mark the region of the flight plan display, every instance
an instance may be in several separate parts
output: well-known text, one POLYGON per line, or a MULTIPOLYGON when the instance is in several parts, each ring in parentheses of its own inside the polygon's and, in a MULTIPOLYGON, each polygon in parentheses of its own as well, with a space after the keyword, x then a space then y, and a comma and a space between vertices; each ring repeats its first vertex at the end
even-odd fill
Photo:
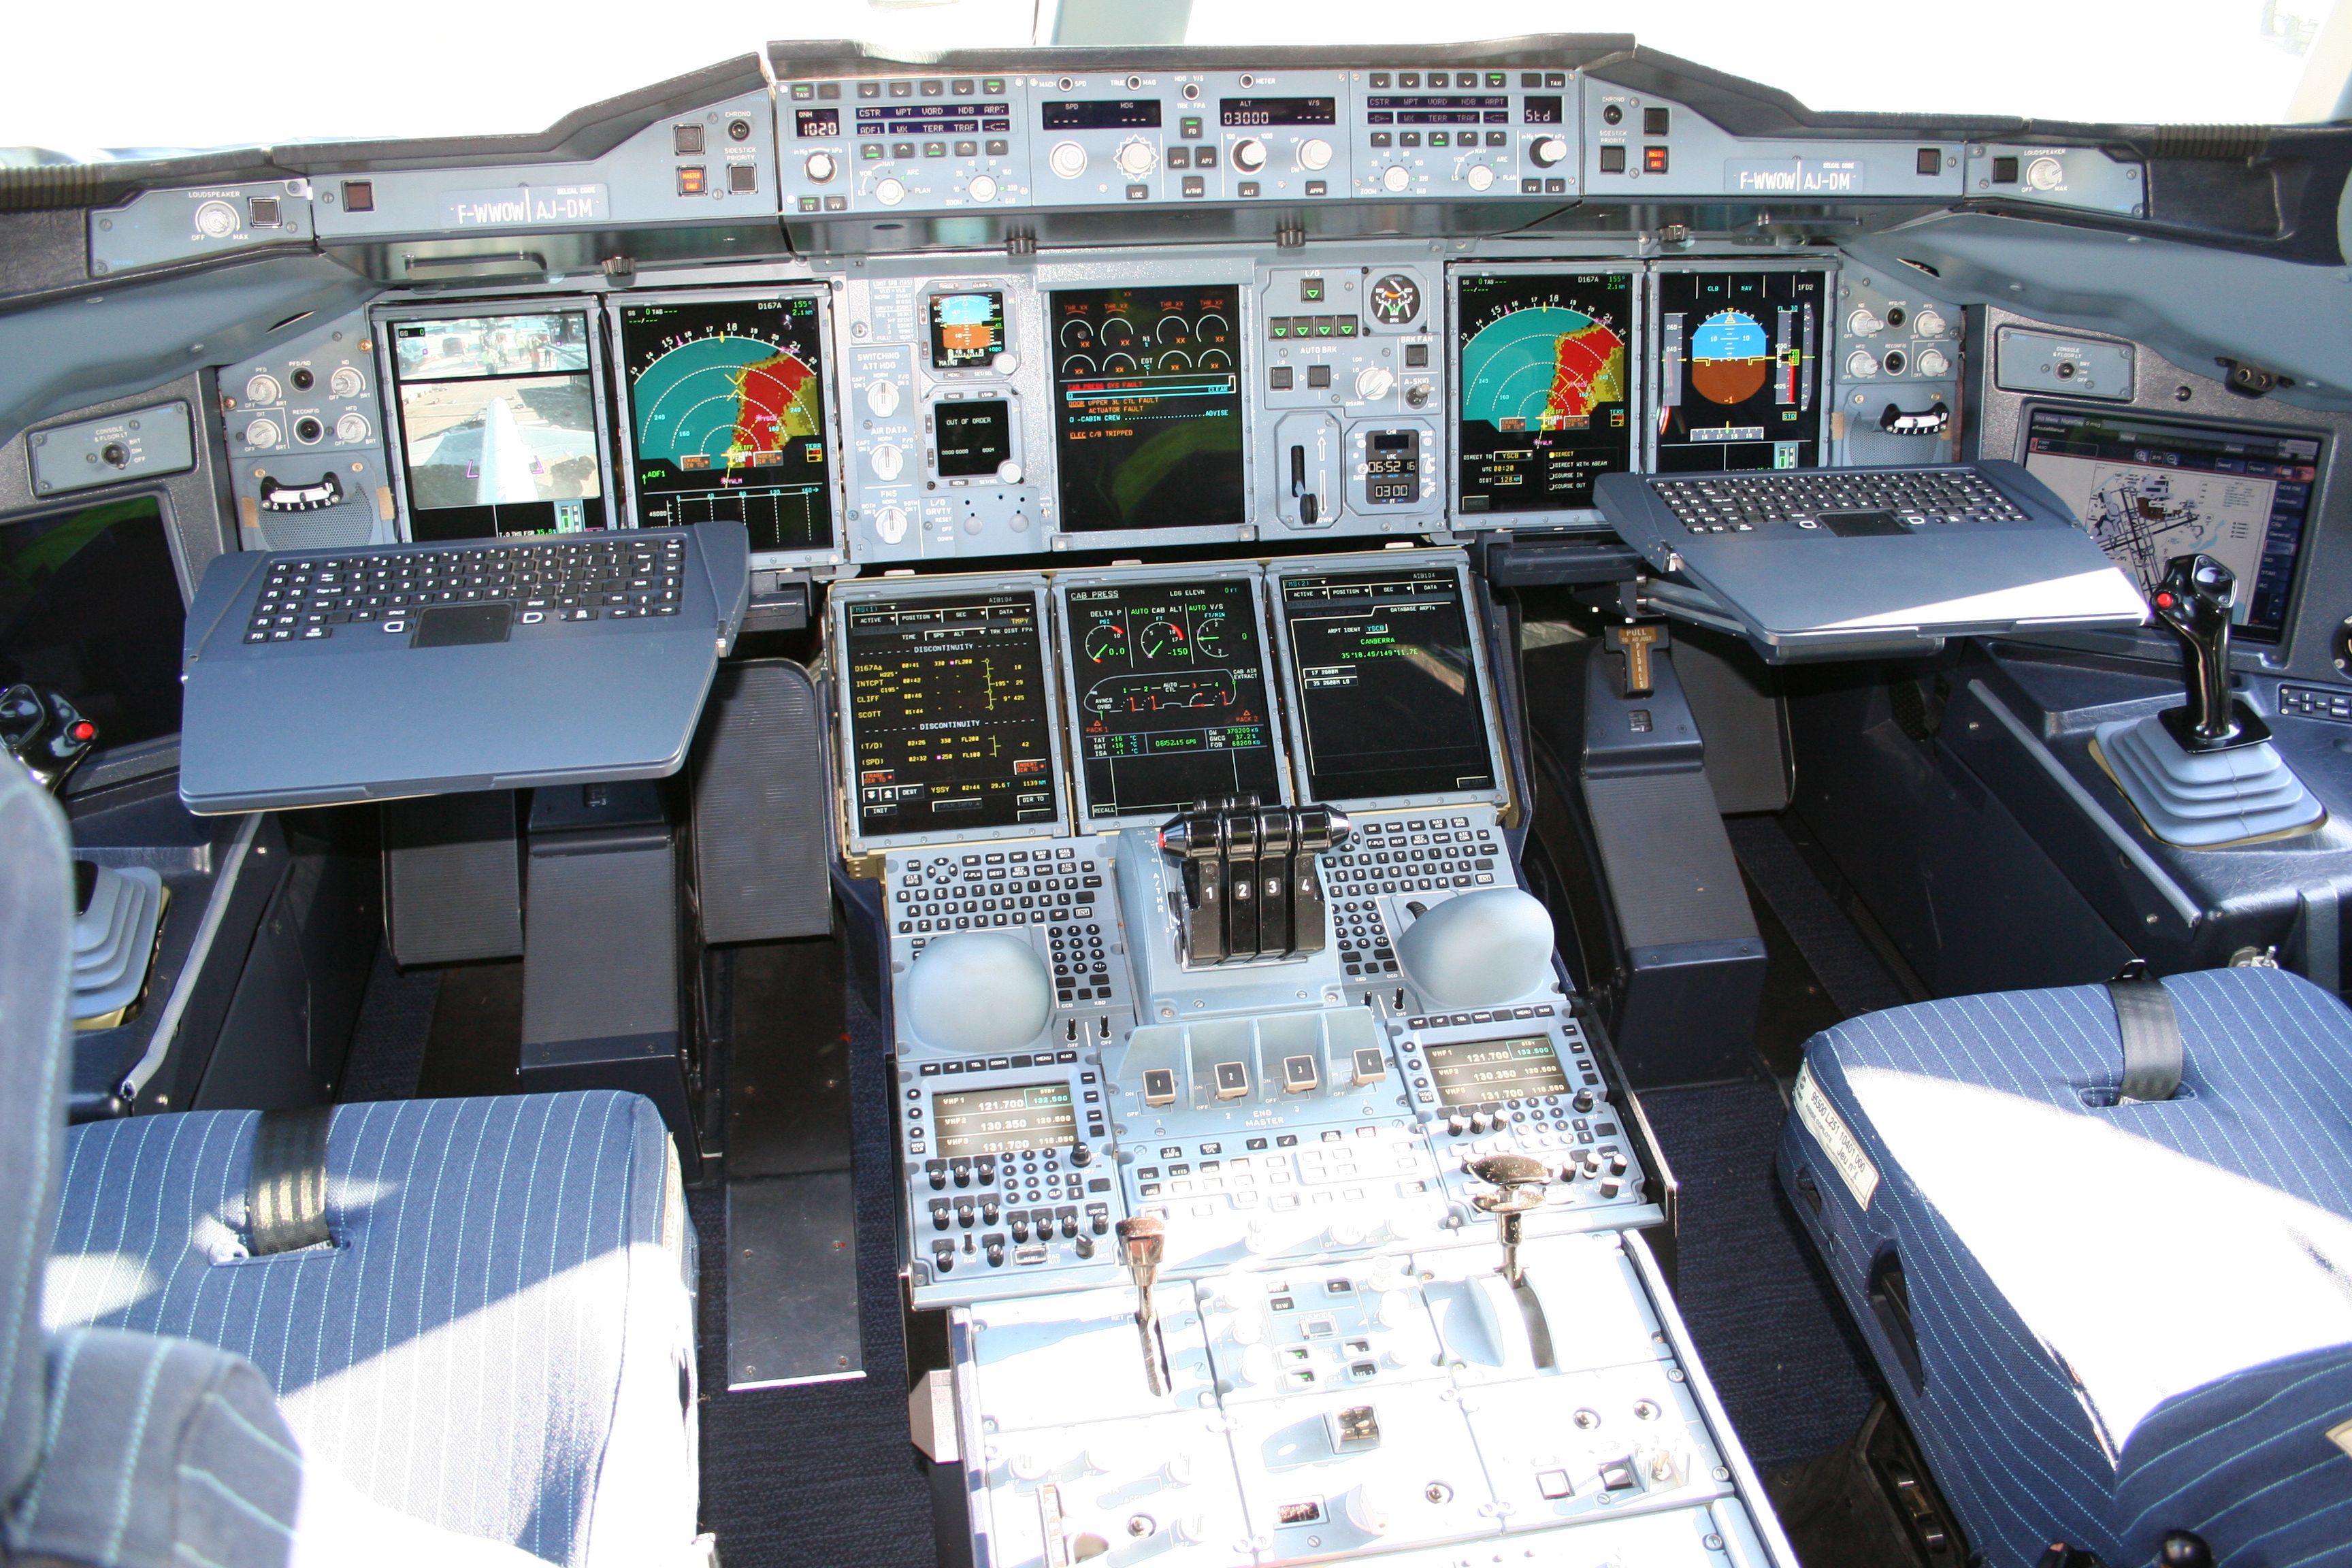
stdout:
POLYGON ((1626 271, 1554 272, 1460 276, 1455 331, 1460 402, 1456 440, 1459 506, 1464 513, 1578 511, 1591 509, 1597 477, 1630 468, 1636 422, 1630 386, 1635 276, 1626 271))
POLYGON ((860 831, 877 837, 1053 822, 1057 816, 1040 605, 1034 591, 853 602, 845 606, 845 647, 851 705, 850 730, 860 831))
POLYGON ((1254 795, 1265 804, 1280 800, 1277 752, 1267 702, 1262 641, 1251 582, 1229 577, 1192 583, 1143 583, 1070 588, 1066 595, 1069 678, 1076 712, 1076 742, 1089 816, 1101 817, 1173 813, 1216 795, 1254 795))
POLYGON ((803 296, 764 299, 688 299, 625 304, 619 312, 621 362, 628 402, 639 521, 649 528, 723 520, 745 523, 754 552, 826 548, 834 542, 828 450, 824 405, 823 335, 817 299, 803 296))

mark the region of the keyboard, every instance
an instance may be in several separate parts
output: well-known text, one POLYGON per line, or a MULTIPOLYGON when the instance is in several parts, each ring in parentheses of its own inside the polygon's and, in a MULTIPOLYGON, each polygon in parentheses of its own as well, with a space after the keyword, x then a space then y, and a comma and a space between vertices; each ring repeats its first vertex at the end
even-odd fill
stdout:
POLYGON ((505 607, 519 626, 560 625, 679 615, 686 545, 677 533, 621 533, 510 543, 475 542, 368 552, 272 556, 242 637, 246 644, 327 641, 340 631, 366 630, 380 634, 409 634, 427 611, 446 607, 505 607))
POLYGON ((1794 522, 1799 528, 1841 527, 1843 518, 1882 512, 1906 527, 1974 521, 2022 521, 2027 514, 1979 473, 1946 468, 1912 470, 1827 470, 1730 475, 1685 479, 1656 479, 1649 481, 1657 497, 1690 533, 1751 532, 1760 524, 1794 522))

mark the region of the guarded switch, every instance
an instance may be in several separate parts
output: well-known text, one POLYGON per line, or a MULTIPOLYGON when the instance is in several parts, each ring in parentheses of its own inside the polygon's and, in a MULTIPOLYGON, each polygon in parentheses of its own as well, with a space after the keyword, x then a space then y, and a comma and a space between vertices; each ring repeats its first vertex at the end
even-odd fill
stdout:
POLYGON ((1283 1061, 1284 1086, 1286 1092, 1297 1093, 1311 1092, 1319 1087, 1320 1079, 1318 1060, 1313 1055, 1302 1054, 1285 1058, 1283 1061))
POLYGON ((1159 1107, 1174 1103, 1177 1097, 1175 1075, 1171 1068, 1146 1069, 1143 1075, 1143 1096, 1146 1106, 1159 1107))
POLYGON ((1218 1100, 1229 1100, 1247 1095, 1250 1088, 1249 1076, 1245 1064, 1238 1061, 1228 1061, 1216 1064, 1214 1069, 1215 1094, 1218 1100))

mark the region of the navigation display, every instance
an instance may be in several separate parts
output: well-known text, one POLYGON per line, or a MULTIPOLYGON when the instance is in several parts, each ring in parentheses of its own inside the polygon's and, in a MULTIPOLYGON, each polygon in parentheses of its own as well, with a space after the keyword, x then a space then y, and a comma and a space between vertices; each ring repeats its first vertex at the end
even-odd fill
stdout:
POLYGON ((1005 298, 1002 290, 975 290, 930 296, 928 308, 931 364, 938 369, 957 369, 986 364, 1006 347, 1005 298))
POLYGON ((1058 290, 1051 294, 1063 531, 1237 524, 1244 521, 1242 396, 1238 361, 1238 289, 1233 286, 1058 290))
POLYGON ((638 521, 648 528, 724 520, 745 523, 754 552, 827 549, 834 542, 830 456, 824 404, 823 333, 817 300, 802 298, 678 300, 624 304, 619 312, 620 353, 628 404, 638 521))
POLYGON ((2240 586, 2232 621, 2243 640, 2275 644, 2284 633, 2299 552, 2307 527, 2325 447, 2320 437, 2176 424, 2116 413, 2042 408, 2032 411, 2025 434, 2024 466, 2059 497, 2117 566, 2152 595, 2172 557, 2200 552, 2213 555, 2236 574, 2240 586))
POLYGON ((1551 1042, 1542 1036, 1520 1038, 1423 1045, 1441 1102, 1447 1108, 1566 1093, 1570 1090, 1551 1042))
POLYGON ((1599 475, 1630 469, 1636 420, 1630 386, 1635 277, 1630 272, 1596 270, 1570 273, 1464 275, 1457 278, 1456 374, 1460 400, 1456 431, 1458 509, 1464 512, 1591 512, 1593 488, 1599 475))
POLYGON ((1045 677, 1045 647, 1036 592, 1025 591, 847 602, 844 656, 851 701, 850 737, 861 835, 885 836, 1053 822, 1058 815, 1045 677))
POLYGON ((1656 472, 1683 473, 1811 468, 1821 464, 1824 403, 1819 364, 1831 300, 1825 270, 1666 271, 1657 273, 1656 472))
POLYGON ((1496 784, 1483 706, 1457 572, 1448 565, 1283 577, 1278 580, 1308 769, 1307 797, 1318 801, 1357 801, 1386 797, 1492 791, 1496 784))
POLYGON ((1000 398, 977 401, 946 401, 934 405, 934 440, 940 475, 946 478, 996 477, 1000 466, 1011 458, 1010 413, 1006 400, 1000 398))
POLYGON ((98 729, 97 746, 112 749, 179 731, 184 609, 160 502, 152 496, 106 501, 0 524, 0 689, 23 682, 61 690, 98 729))
POLYGON ((596 431, 598 421, 592 380, 590 324, 585 310, 401 321, 390 322, 404 480, 412 539, 442 541, 517 533, 569 532, 607 527, 596 431))
POLYGON ((1096 818, 1171 813, 1213 796, 1250 794, 1271 805, 1281 794, 1252 582, 1230 578, 1187 584, 1140 584, 1068 588, 1066 594, 1069 671, 1087 813, 1096 818))
POLYGON ((945 1159, 1002 1154, 1076 1143, 1076 1128, 1070 1088, 1065 1081, 979 1090, 936 1093, 932 1099, 937 1156, 945 1159))

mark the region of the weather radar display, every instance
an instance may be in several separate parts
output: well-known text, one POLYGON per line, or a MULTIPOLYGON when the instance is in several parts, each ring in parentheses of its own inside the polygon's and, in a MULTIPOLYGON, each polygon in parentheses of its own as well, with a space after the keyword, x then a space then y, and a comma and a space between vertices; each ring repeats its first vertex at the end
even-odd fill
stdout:
POLYGON ((1826 319, 1828 275, 1819 270, 1667 272, 1658 277, 1657 469, 1664 472, 1707 472, 1814 467, 1822 461, 1822 398, 1818 369, 1826 319))
POLYGON ((1468 274, 1457 279, 1458 452, 1460 508, 1465 512, 1590 512, 1596 478, 1630 468, 1633 426, 1630 378, 1633 277, 1625 271, 1468 274))
POLYGON ((621 310, 621 350, 628 396, 639 521, 644 526, 666 526, 720 520, 744 522, 753 552, 824 549, 834 542, 818 302, 813 296, 766 299, 669 300, 629 304, 621 310))

